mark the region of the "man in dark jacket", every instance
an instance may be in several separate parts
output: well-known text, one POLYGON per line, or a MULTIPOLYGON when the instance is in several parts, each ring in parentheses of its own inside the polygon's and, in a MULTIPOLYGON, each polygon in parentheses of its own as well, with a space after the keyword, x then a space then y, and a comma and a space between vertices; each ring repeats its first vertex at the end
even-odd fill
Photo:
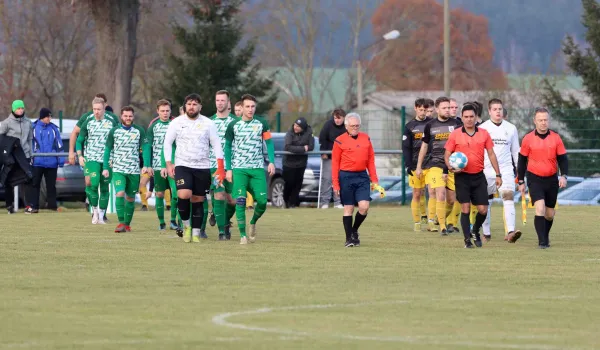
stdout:
MULTIPOLYGON (((40 196, 40 185, 43 177, 45 179, 47 192, 47 208, 51 210, 57 210, 56 190, 57 168, 63 166, 65 162, 64 157, 34 157, 33 166, 33 179, 32 188, 30 196, 31 202, 31 207, 28 213, 38 213, 40 206, 39 200, 40 196)), ((43 107, 40 111, 39 119, 33 123, 33 153, 54 153, 63 152, 63 145, 59 129, 56 125, 51 122, 52 115, 50 110, 43 107)))
MULTIPOLYGON (((331 151, 333 148, 334 140, 339 136, 346 132, 344 121, 346 113, 341 109, 335 109, 332 114, 332 118, 325 123, 319 135, 320 149, 322 151, 331 151)), ((341 204, 340 199, 333 191, 331 179, 332 170, 331 169, 331 155, 322 155, 322 162, 320 190, 320 198, 321 208, 325 209, 329 207, 329 204, 333 196, 335 208, 344 208, 341 204)))
MULTIPOLYGON (((27 159, 31 159, 32 131, 31 122, 25 115, 25 108, 23 100, 15 100, 12 104, 12 113, 5 120, 0 123, 0 135, 5 135, 11 137, 18 138, 20 141, 22 149, 27 159)), ((14 213, 13 204, 13 199, 14 195, 13 189, 8 186, 5 189, 6 204, 9 214, 14 213)))
POLYGON ((284 150, 295 154, 293 155, 284 155, 283 160, 283 178, 285 182, 284 193, 284 200, 287 208, 293 208, 299 206, 299 193, 302 187, 304 174, 307 164, 308 155, 305 153, 314 150, 314 140, 311 127, 308 124, 305 118, 302 117, 297 119, 288 132, 286 133, 284 150))

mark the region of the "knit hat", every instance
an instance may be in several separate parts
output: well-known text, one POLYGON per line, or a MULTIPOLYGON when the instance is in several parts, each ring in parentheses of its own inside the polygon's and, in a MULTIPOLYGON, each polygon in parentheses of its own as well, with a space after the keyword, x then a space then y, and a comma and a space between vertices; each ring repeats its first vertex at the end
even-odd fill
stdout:
POLYGON ((304 132, 307 129, 308 125, 308 124, 305 118, 304 117, 300 117, 295 121, 295 125, 296 124, 301 127, 304 132))
POLYGON ((45 118, 49 116, 52 116, 51 110, 47 108, 42 108, 40 111, 39 115, 39 119, 41 119, 45 118))
POLYGON ((16 100, 12 102, 12 112, 13 112, 20 108, 25 108, 24 102, 21 100, 16 100))

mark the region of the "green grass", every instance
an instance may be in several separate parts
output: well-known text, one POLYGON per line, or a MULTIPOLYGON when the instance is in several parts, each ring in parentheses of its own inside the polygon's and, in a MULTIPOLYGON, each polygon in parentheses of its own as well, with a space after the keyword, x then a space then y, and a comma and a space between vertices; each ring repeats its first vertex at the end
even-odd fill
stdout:
POLYGON ((198 244, 185 244, 171 233, 159 235, 154 212, 135 212, 133 233, 113 234, 114 225, 92 226, 88 215, 79 212, 3 215, 0 224, 0 349, 24 348, 39 349, 365 349, 462 349, 466 348, 551 349, 592 349, 600 343, 600 240, 597 227, 598 208, 560 207, 551 237, 552 249, 538 251, 532 211, 522 239, 515 245, 502 241, 500 211, 496 209, 493 225, 494 239, 481 249, 463 250, 460 234, 444 237, 431 233, 412 234, 409 208, 373 208, 361 230, 362 248, 343 249, 341 211, 309 209, 285 210, 268 209, 258 226, 258 242, 241 247, 238 240, 218 242, 214 227, 209 230, 209 240, 198 244))

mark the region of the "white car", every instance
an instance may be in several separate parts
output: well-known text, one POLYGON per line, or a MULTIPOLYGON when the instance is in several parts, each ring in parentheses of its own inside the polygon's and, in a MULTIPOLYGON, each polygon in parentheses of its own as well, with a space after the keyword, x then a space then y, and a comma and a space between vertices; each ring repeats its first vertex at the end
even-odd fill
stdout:
POLYGON ((563 191, 558 196, 558 205, 591 205, 596 206, 600 205, 600 178, 588 178, 582 182, 563 191))

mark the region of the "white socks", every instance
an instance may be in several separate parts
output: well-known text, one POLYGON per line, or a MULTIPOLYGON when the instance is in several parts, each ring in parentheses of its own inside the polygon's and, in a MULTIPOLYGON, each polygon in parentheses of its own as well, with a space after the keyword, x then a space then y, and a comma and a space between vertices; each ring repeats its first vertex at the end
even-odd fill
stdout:
POLYGON ((482 226, 484 235, 491 235, 491 209, 492 201, 490 200, 488 200, 488 209, 486 218, 482 226))
POLYGON ((504 216, 507 233, 515 230, 515 207, 514 200, 505 200, 503 201, 504 211, 504 216))

